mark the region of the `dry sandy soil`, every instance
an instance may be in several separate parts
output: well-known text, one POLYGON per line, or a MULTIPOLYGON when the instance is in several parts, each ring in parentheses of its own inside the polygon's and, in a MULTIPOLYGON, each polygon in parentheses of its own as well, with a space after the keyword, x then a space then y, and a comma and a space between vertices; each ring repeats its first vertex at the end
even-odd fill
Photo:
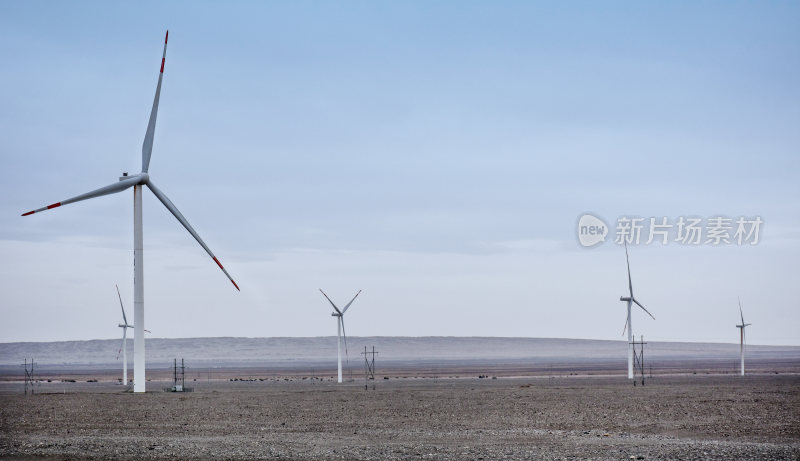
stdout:
POLYGON ((364 390, 363 380, 340 384, 316 380, 234 382, 224 381, 196 382, 195 393, 161 393, 159 383, 149 383, 151 393, 134 395, 111 383, 44 383, 33 396, 22 395, 22 383, 3 383, 0 387, 0 457, 15 459, 364 459, 754 459, 800 459, 800 375, 763 375, 759 376, 660 376, 637 388, 621 377, 406 379, 377 380, 375 390, 364 390))

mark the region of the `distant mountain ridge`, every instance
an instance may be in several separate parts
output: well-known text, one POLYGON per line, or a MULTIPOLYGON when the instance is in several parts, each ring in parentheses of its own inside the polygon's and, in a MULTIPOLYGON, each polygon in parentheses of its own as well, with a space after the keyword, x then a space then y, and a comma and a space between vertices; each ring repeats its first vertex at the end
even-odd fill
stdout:
MULTIPOLYGON (((371 350, 373 345, 379 353, 378 360, 385 363, 466 362, 509 363, 529 362, 546 364, 553 363, 622 362, 626 358, 626 341, 546 338, 464 337, 349 337, 347 343, 350 361, 360 361, 365 346, 371 350)), ((191 338, 148 338, 146 344, 147 364, 151 366, 171 364, 174 358, 184 358, 196 366, 313 366, 317 364, 328 364, 336 359, 336 336, 323 337, 279 337, 257 338, 225 337, 191 338)), ((0 367, 18 366, 26 358, 34 358, 40 365, 61 365, 116 366, 120 363, 116 358, 121 341, 117 339, 106 340, 0 343, 0 367)), ((738 360, 739 344, 709 343, 649 342, 644 351, 650 360, 738 360)), ((800 346, 753 346, 747 346, 747 356, 753 359, 779 360, 800 365, 800 346)), ((129 358, 132 352, 133 340, 128 339, 129 358)))

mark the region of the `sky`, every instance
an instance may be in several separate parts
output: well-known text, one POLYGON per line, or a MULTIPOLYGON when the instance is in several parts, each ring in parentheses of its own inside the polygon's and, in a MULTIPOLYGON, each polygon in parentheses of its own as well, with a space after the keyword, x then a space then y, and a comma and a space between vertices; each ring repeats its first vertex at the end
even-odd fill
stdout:
POLYGON ((624 248, 613 241, 619 217, 761 218, 758 244, 684 245, 676 242, 629 245, 635 295, 657 319, 635 308, 632 331, 652 341, 738 342, 739 296, 748 324, 748 343, 800 345, 800 129, 800 4, 793 2, 174 2, 0 2, 0 291, 0 342, 75 340, 120 337, 116 284, 132 319, 133 289, 132 190, 21 218, 22 213, 117 181, 122 172, 140 172, 142 144, 156 86, 165 30, 171 31, 149 177, 169 196, 242 288, 238 293, 203 250, 149 191, 144 192, 145 327, 156 337, 335 335, 336 323, 319 287, 342 305, 363 289, 344 319, 348 335, 497 336, 623 339, 627 282, 624 248), (578 243, 577 221, 585 212, 601 218, 612 230, 606 242, 587 249, 578 243))

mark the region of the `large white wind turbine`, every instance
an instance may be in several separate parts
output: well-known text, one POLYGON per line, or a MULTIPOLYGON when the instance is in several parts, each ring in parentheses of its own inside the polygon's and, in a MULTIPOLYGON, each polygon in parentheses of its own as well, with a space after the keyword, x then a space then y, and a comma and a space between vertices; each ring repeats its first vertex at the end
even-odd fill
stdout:
POLYGON ((626 328, 628 333, 628 378, 633 380, 633 358, 634 352, 633 337, 631 319, 631 308, 633 303, 637 304, 640 308, 646 312, 649 316, 655 320, 655 317, 634 297, 632 285, 629 260, 627 247, 627 243, 625 241, 625 247, 627 268, 629 283, 629 297, 620 296, 620 301, 624 301, 627 302, 627 318, 623 334, 624 336, 626 328))
POLYGON ((744 376, 745 372, 744 361, 744 356, 745 332, 745 327, 752 324, 744 322, 741 304, 740 298, 739 300, 740 314, 741 320, 741 324, 735 326, 740 329, 740 375, 744 376))
POLYGON ((145 392, 145 368, 144 313, 143 258, 142 201, 142 191, 145 185, 178 220, 211 257, 238 290, 239 288, 219 261, 177 208, 163 192, 157 188, 150 178, 148 172, 153 145, 154 133, 164 69, 168 35, 167 30, 156 91, 147 129, 142 148, 142 173, 129 176, 125 173, 119 178, 119 182, 22 214, 26 216, 72 203, 119 192, 132 187, 134 202, 134 329, 135 333, 134 344, 134 392, 145 392))
POLYGON ((361 291, 360 289, 348 304, 341 310, 333 303, 324 291, 320 289, 320 291, 331 304, 335 311, 331 313, 332 316, 337 317, 337 342, 338 364, 338 383, 342 383, 342 368, 341 345, 342 334, 344 333, 345 341, 345 351, 347 355, 346 334, 343 318, 344 314, 359 294, 361 291))

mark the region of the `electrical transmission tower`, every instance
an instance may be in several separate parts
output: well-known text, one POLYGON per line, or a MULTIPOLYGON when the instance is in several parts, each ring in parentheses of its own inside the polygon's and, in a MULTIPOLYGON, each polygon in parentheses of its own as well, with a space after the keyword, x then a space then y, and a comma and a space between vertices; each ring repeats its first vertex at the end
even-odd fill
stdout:
POLYGON ((369 381, 372 381, 373 390, 375 390, 375 355, 379 353, 375 351, 375 347, 373 345, 371 353, 367 351, 367 347, 365 345, 365 350, 360 354, 364 355, 365 363, 364 361, 365 381, 365 390, 368 390, 369 386, 369 381))
POLYGON ((180 368, 177 364, 177 359, 174 359, 173 374, 173 386, 170 388, 164 388, 165 391, 172 392, 192 392, 193 388, 185 386, 185 369, 184 360, 182 357, 180 368))
POLYGON ((29 364, 27 357, 24 363, 25 375, 25 395, 29 394, 28 393, 28 389, 30 386, 30 392, 32 396, 34 393, 34 361, 32 357, 29 364), (28 365, 30 364, 30 368, 28 365))
MULTIPOLYGON (((644 352, 644 345, 647 344, 643 339, 643 335, 642 335, 639 342, 633 341, 634 363, 634 369, 640 371, 641 381, 641 385, 644 386, 645 382, 645 375, 644 352), (637 344, 640 346, 640 350, 637 354, 636 349, 637 344)), ((634 386, 636 386, 636 379, 634 379, 634 386)))

